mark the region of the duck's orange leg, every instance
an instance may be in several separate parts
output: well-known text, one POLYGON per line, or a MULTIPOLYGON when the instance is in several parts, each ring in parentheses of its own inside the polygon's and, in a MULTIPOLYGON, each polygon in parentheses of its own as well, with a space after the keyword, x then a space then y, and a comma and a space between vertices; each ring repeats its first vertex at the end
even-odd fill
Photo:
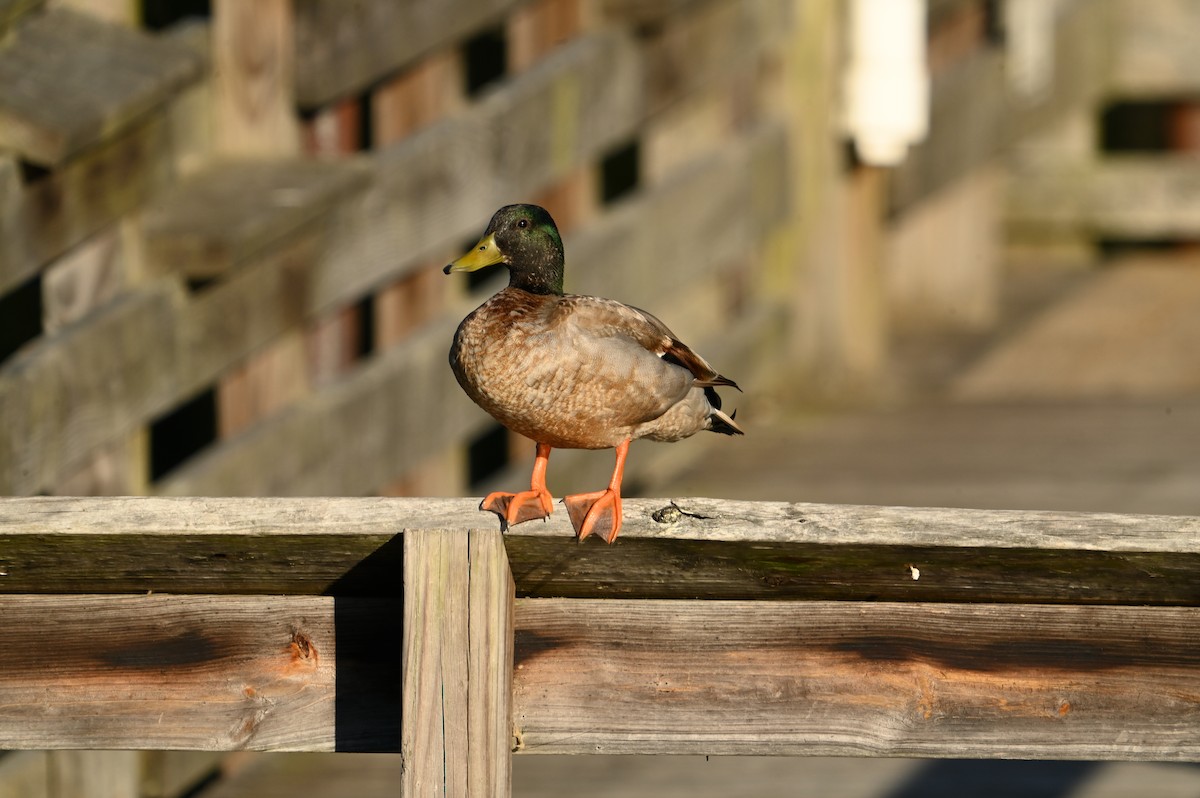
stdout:
POLYGON ((594 533, 598 535, 610 544, 616 539, 622 525, 622 509, 620 491, 624 467, 630 441, 626 440, 616 447, 616 461, 609 487, 603 491, 563 497, 569 516, 580 540, 594 533))
POLYGON ((482 500, 480 510, 496 512, 505 523, 505 527, 549 516, 552 512, 553 500, 546 486, 545 478, 551 446, 538 442, 532 474, 530 490, 517 493, 493 492, 482 500))

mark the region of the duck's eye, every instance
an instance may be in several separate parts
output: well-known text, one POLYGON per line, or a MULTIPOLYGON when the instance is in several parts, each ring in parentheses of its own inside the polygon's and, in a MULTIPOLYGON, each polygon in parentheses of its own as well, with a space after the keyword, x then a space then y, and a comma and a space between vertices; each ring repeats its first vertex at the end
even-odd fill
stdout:
POLYGON ((528 227, 528 220, 524 219, 518 220, 517 226, 522 229, 528 227))

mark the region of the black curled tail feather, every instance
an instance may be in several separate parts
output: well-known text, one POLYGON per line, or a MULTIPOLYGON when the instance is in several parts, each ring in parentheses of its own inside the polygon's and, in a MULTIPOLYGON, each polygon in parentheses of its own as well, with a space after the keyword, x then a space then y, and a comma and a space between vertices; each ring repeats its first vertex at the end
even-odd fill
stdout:
POLYGON ((704 390, 707 399, 713 410, 709 417, 710 424, 709 429, 714 432, 729 435, 745 435, 744 430, 735 422, 736 412, 728 415, 721 411, 721 398, 714 389, 707 386, 704 390))

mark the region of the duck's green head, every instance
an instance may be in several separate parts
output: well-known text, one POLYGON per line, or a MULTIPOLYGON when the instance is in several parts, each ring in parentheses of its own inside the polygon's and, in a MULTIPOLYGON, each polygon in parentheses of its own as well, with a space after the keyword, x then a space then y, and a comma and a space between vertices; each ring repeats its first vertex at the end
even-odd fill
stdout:
POLYGON ((519 204, 502 207, 494 214, 482 238, 470 251, 444 268, 444 273, 471 272, 496 263, 504 263, 510 271, 510 286, 538 294, 563 294, 564 253, 561 237, 553 220, 546 210, 536 205, 519 204))

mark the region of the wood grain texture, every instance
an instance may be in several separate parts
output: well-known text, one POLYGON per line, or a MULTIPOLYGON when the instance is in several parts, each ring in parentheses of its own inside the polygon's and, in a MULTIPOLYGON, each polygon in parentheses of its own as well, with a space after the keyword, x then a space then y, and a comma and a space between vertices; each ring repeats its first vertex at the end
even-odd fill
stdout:
POLYGON ((251 4, 229 0, 217 0, 213 4, 213 89, 215 146, 219 153, 241 156, 285 156, 299 154, 300 130, 295 110, 294 89, 296 46, 293 4, 287 0, 265 0, 251 4))
POLYGON ((405 599, 404 642, 401 679, 402 685, 401 787, 404 795, 465 795, 467 783, 468 661, 470 566, 467 537, 442 530, 421 530, 405 536, 404 563, 405 599))
POLYGON ((146 201, 167 185, 171 177, 171 143, 163 114, 152 113, 136 124, 75 156, 40 179, 20 186, 14 163, 7 167, 0 163, 0 293, 5 293, 32 276, 47 263, 146 201))
POLYGON ((513 742, 512 701, 514 618, 514 599, 515 587, 501 535, 497 530, 472 530, 469 534, 470 583, 469 587, 468 690, 468 748, 467 795, 511 795, 511 753, 513 742))
POLYGON ((63 9, 52 9, 17 25, 7 46, 0 52, 0 147, 16 151, 26 160, 45 166, 57 166, 76 153, 110 137, 143 114, 165 103, 174 92, 201 77, 202 60, 188 49, 167 39, 148 36, 120 25, 107 24, 87 15, 63 9))
POLYGON ((402 667, 402 788, 406 794, 435 795, 507 795, 510 791, 512 590, 502 543, 498 531, 462 533, 454 530, 427 529, 407 532, 404 551, 405 599, 404 643, 402 667))
POLYGON ((333 598, 223 598, 199 596, 81 596, 3 596, 0 600, 6 622, 0 634, 0 701, 6 708, 0 727, 0 745, 8 749, 99 748, 334 750, 334 692, 336 659, 333 598))
POLYGON ((1180 760, 1200 760, 1200 637, 1197 608, 1162 609, 814 602, 810 603, 521 600, 517 602, 514 713, 524 752, 851 755, 1180 760))
POLYGON ((436 14, 418 3, 397 3, 392 0, 366 0, 349 7, 337 0, 299 0, 295 3, 296 49, 295 83, 296 99, 301 107, 312 108, 363 90, 427 53, 466 38, 491 22, 498 21, 506 10, 516 5, 515 0, 450 0, 439 5, 436 14))
MULTIPOLYGON (((617 545, 577 545, 565 514, 557 511, 546 523, 515 526, 504 538, 518 596, 762 599, 827 599, 1200 605, 1200 519, 1194 517, 854 506, 687 499, 669 500, 626 499, 624 529, 617 545)), ((406 529, 495 530, 496 519, 478 511, 476 499, 216 499, 148 498, 83 499, 41 497, 0 500, 0 592, 119 592, 142 591, 399 595, 397 534, 406 529)))

